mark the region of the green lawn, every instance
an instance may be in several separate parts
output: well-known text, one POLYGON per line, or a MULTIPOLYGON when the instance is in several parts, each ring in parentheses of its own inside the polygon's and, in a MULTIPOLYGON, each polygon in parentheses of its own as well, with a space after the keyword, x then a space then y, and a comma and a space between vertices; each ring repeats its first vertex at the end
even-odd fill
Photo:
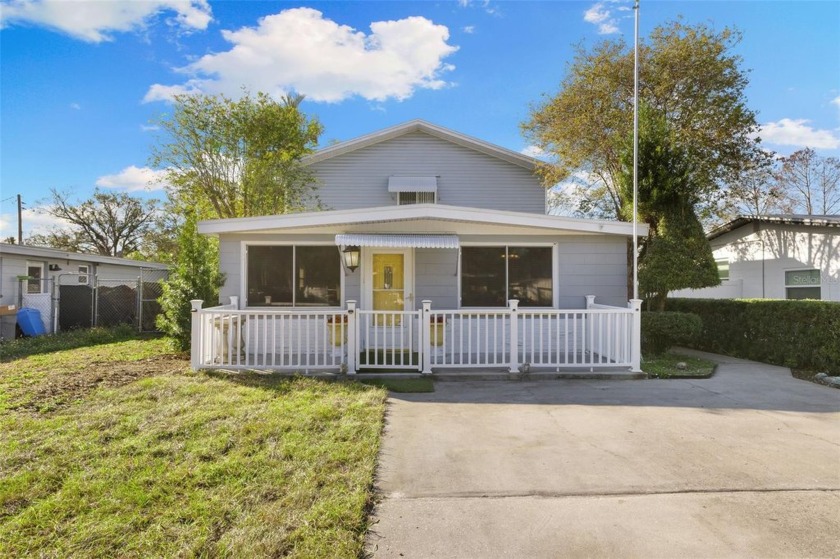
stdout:
POLYGON ((642 362, 642 370, 652 378, 709 378, 714 372, 715 364, 707 360, 680 355, 672 353, 664 353, 666 354, 655 356, 645 356, 642 362), (678 369, 677 364, 681 362, 686 363, 686 369, 678 369))
POLYGON ((4 343, 0 373, 0 556, 97 557, 224 556, 360 557, 384 412, 385 390, 356 383, 327 383, 305 378, 286 379, 256 374, 191 373, 183 356, 168 355, 165 339, 128 339, 118 336, 113 340, 102 339, 97 345, 61 350, 60 340, 26 346, 4 343))

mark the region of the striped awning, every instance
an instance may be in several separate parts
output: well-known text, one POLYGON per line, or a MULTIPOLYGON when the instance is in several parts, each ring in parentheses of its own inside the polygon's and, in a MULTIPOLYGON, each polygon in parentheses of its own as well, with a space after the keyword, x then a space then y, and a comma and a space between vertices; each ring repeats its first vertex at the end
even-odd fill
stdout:
POLYGON ((388 192, 437 192, 437 176, 390 176, 388 184, 388 192))
POLYGON ((400 248, 422 248, 455 249, 460 247, 458 236, 449 234, 338 234, 335 238, 336 246, 354 246, 400 248))

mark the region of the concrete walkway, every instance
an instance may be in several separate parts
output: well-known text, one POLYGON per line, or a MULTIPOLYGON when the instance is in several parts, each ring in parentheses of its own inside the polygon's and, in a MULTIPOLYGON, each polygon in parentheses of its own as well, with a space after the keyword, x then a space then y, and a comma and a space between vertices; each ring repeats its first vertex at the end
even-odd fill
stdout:
POLYGON ((374 557, 804 557, 839 557, 840 548, 840 391, 793 378, 787 369, 711 355, 720 364, 714 378, 702 380, 487 382, 438 382, 435 393, 391 396, 377 484, 381 496, 368 537, 368 549, 374 557))

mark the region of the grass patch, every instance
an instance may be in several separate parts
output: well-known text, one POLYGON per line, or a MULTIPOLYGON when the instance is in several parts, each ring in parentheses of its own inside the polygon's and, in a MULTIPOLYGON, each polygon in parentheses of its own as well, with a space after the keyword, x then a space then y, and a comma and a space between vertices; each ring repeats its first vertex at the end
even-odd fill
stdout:
POLYGON ((429 393, 434 392, 434 385, 432 380, 428 378, 409 378, 405 379, 391 378, 383 378, 379 379, 369 379, 361 380, 362 384, 381 387, 396 393, 429 393))
POLYGON ((47 354, 37 353, 0 365, 0 395, 7 405, 0 407, 0 555, 17 557, 38 556, 130 557, 165 556, 227 556, 360 557, 387 392, 357 383, 328 383, 311 379, 255 374, 191 373, 185 360, 168 354, 166 341, 134 339, 47 354), (94 368, 104 380, 76 393, 72 379, 94 368), (109 384, 108 370, 136 371, 137 375, 125 383, 109 384), (47 385, 74 396, 57 404, 47 385))
POLYGON ((121 341, 140 338, 151 339, 160 336, 151 334, 145 335, 139 335, 136 329, 127 325, 110 328, 97 328, 72 330, 55 334, 7 340, 0 341, 0 362, 5 362, 10 360, 33 355, 104 344, 110 344, 121 341))
POLYGON ((652 378, 709 378, 714 372, 715 364, 707 360, 670 353, 666 353, 661 355, 644 357, 642 364, 642 370, 652 378), (677 368, 677 363, 686 363, 686 368, 681 370, 677 368))

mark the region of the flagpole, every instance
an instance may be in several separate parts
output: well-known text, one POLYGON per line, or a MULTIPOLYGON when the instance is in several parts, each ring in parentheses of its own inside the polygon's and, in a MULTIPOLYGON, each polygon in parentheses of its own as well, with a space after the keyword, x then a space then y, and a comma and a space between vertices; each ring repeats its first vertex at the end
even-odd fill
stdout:
POLYGON ((633 231, 633 298, 639 299, 638 286, 638 237, 637 233, 638 211, 637 199, 638 195, 638 100, 639 78, 639 50, 638 46, 639 28, 639 0, 635 0, 634 7, 635 15, 634 38, 634 103, 633 126, 633 231))

